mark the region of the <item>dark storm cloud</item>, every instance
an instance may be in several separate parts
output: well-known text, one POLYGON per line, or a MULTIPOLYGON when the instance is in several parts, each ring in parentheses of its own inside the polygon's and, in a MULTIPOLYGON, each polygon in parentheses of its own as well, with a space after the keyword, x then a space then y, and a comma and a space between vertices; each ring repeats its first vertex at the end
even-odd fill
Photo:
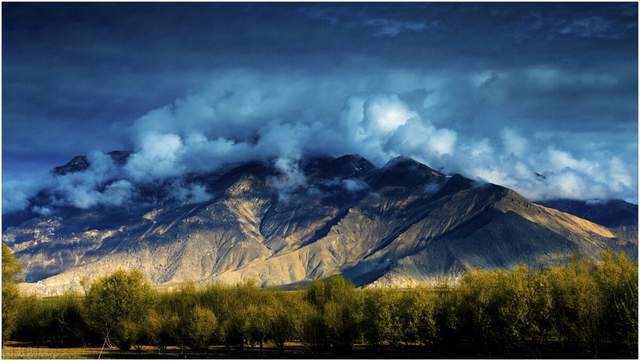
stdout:
POLYGON ((257 153, 284 158, 282 169, 293 172, 290 161, 304 153, 322 151, 302 146, 307 132, 322 130, 328 136, 327 153, 361 152, 379 163, 399 154, 413 156, 440 167, 511 186, 533 197, 636 197, 637 99, 637 11, 635 3, 589 4, 442 4, 438 3, 384 4, 195 4, 32 4, 3 3, 3 156, 6 188, 12 182, 66 161, 74 155, 120 148, 137 150, 126 176, 134 180, 157 176, 143 165, 145 160, 158 160, 152 146, 168 140, 176 154, 165 154, 170 169, 203 169, 193 161, 205 155, 213 166, 222 154, 238 160, 256 157, 257 153), (372 108, 404 124, 384 133, 374 127, 381 119, 372 108), (353 123, 368 138, 357 140, 354 132, 348 140, 330 136, 353 123), (540 185, 530 179, 531 172, 549 172, 549 185, 540 185), (344 114, 350 111, 370 113, 356 121, 344 114), (296 145, 280 141, 283 135, 298 137, 296 145), (411 132, 429 138, 411 140, 411 132), (508 156, 515 156, 509 167, 503 165, 508 156), (527 153, 515 154, 508 149, 521 149, 527 153), (261 135, 262 145, 250 141, 261 135))

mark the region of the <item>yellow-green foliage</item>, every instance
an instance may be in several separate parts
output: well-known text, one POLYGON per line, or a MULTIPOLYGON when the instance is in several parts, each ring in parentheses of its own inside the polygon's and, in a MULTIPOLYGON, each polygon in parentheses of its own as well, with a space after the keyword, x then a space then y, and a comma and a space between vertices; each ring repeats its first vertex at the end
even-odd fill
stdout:
POLYGON ((80 346, 89 344, 96 341, 97 336, 89 327, 83 314, 83 302, 81 296, 73 293, 68 293, 59 297, 43 299, 39 299, 33 296, 21 298, 17 306, 18 310, 17 326, 12 339, 28 341, 37 344, 59 346, 80 346))
POLYGON ((604 253, 600 262, 574 258, 567 265, 532 271, 521 265, 511 270, 487 270, 467 272, 457 284, 434 288, 394 289, 358 289, 340 276, 314 281, 304 290, 261 289, 249 282, 230 287, 215 284, 200 289, 188 284, 173 292, 154 292, 139 273, 118 272, 91 285, 84 298, 72 294, 50 299, 24 298, 19 302, 14 338, 44 344, 62 345, 96 343, 107 337, 124 349, 137 345, 154 345, 162 350, 171 345, 204 351, 212 344, 236 347, 272 345, 283 351, 287 342, 302 342, 311 350, 333 350, 348 351, 355 344, 363 344, 373 348, 398 348, 421 345, 426 350, 454 352, 463 346, 477 354, 502 356, 509 355, 543 356, 548 355, 599 356, 603 355, 635 357, 637 352, 637 263, 620 254, 604 253), (103 338, 96 336, 91 330, 99 331, 103 338))
POLYGON ((218 327, 217 320, 213 312, 205 307, 198 305, 193 309, 189 315, 185 315, 184 333, 186 336, 186 344, 192 349, 197 350, 206 349, 213 337, 218 327))
POLYGON ((21 271, 21 268, 19 264, 15 259, 9 248, 3 244, 2 247, 2 325, 2 331, 3 341, 7 340, 15 329, 17 315, 17 305, 19 301, 18 291, 15 283, 21 271))
POLYGON ((123 350, 129 349, 136 341, 141 332, 135 329, 143 324, 153 304, 153 291, 140 272, 132 272, 118 271, 110 275, 102 278, 92 284, 86 292, 84 300, 84 309, 88 323, 107 340, 112 340, 123 350))

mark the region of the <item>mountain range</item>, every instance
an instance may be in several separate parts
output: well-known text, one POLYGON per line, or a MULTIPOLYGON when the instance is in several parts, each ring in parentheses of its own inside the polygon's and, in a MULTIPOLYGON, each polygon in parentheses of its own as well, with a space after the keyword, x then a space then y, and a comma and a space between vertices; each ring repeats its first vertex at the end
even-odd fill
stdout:
MULTIPOLYGON (((359 155, 308 157, 299 162, 299 178, 296 182, 273 160, 253 161, 229 165, 209 173, 189 175, 180 182, 201 185, 209 197, 184 201, 172 196, 172 180, 137 184, 134 198, 121 206, 101 206, 88 209, 60 206, 48 216, 27 211, 3 216, 3 242, 11 248, 26 270, 22 290, 45 295, 58 294, 70 289, 78 290, 83 278, 92 279, 120 268, 139 269, 158 287, 172 288, 190 280, 199 284, 218 282, 230 284, 251 280, 262 286, 296 287, 312 280, 340 273, 359 286, 380 287, 392 286, 405 287, 455 279, 467 270, 482 268, 509 268, 521 263, 535 268, 562 263, 573 255, 596 258, 605 250, 622 250, 635 258, 637 251, 637 206, 621 201, 592 202, 557 200, 534 203, 512 190, 498 185, 475 181, 458 174, 447 175, 409 158, 396 158, 379 168, 359 155)), ((84 171, 91 166, 87 157, 79 156, 52 171, 55 176, 84 171)), ((129 152, 116 151, 108 153, 119 167, 126 163, 129 152)), ((32 199, 33 204, 47 205, 52 197, 45 190, 32 199)))

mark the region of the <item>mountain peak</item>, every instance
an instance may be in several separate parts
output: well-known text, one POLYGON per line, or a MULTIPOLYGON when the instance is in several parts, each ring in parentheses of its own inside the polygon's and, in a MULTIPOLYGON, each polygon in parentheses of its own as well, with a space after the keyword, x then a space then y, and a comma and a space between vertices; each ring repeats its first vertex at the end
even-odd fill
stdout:
POLYGON ((53 169, 53 173, 57 175, 64 175, 69 173, 80 172, 85 170, 89 168, 90 164, 86 156, 82 155, 73 157, 69 162, 61 166, 58 166, 53 169))
POLYGON ((303 166, 303 169, 306 175, 313 178, 327 179, 340 178, 358 178, 366 174, 375 169, 375 166, 362 156, 351 154, 347 154, 335 158, 331 157, 316 157, 307 160, 303 166))
POLYGON ((369 181, 373 188, 389 187, 402 187, 407 188, 434 183, 440 183, 445 180, 445 175, 411 158, 405 157, 396 157, 391 160, 369 177, 369 181))
MULTIPOLYGON (((52 172, 56 175, 60 175, 61 176, 70 173, 80 172, 84 171, 90 167, 90 162, 86 155, 79 155, 73 157, 70 161, 63 165, 55 167, 52 172)), ((120 165, 124 165, 127 161, 129 157, 132 153, 132 151, 113 150, 107 153, 116 164, 120 165)))
POLYGON ((133 152, 128 150, 123 151, 121 150, 114 150, 107 153, 112 159, 116 164, 123 165, 126 163, 129 157, 133 152))

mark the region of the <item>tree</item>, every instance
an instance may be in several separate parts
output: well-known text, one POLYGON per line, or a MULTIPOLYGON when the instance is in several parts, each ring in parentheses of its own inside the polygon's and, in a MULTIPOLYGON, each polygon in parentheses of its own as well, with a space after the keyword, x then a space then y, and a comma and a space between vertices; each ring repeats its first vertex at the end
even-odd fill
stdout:
POLYGON ((435 313, 437 297, 427 292, 421 292, 418 296, 418 300, 419 320, 417 330, 417 338, 424 346, 430 346, 436 343, 437 337, 438 327, 435 317, 435 313))
POLYGON ((422 301, 417 291, 413 290, 411 291, 403 292, 399 297, 395 299, 395 310, 398 328, 398 335, 397 339, 406 343, 413 343, 417 341, 422 324, 422 322, 428 322, 428 319, 424 320, 423 318, 427 305, 420 302, 422 301))
POLYGON ((602 299, 599 295, 598 285, 593 277, 597 266, 592 261, 573 259, 566 267, 552 268, 549 272, 551 291, 553 300, 552 309, 552 317, 560 340, 564 345, 576 349, 581 349, 591 354, 597 354, 602 337, 600 324, 602 320, 602 312, 603 308, 602 299))
POLYGON ((154 309, 147 315, 146 321, 144 324, 144 331, 143 336, 145 341, 152 345, 158 346, 159 351, 166 351, 167 346, 176 344, 178 337, 178 329, 180 329, 180 320, 176 312, 171 310, 161 309, 158 310, 154 309))
POLYGON ((602 324, 603 329, 600 334, 610 338, 610 341, 617 342, 630 355, 637 355, 638 345, 638 267, 637 263, 629 261, 623 252, 617 255, 610 252, 604 252, 595 277, 603 304, 602 324))
POLYGON ((374 290, 376 291, 368 291, 364 299, 363 314, 363 322, 362 327, 365 339, 368 344, 377 348, 390 338, 392 330, 392 314, 389 299, 384 291, 374 290))
POLYGON ((99 279, 91 285, 86 294, 84 302, 87 322, 98 332, 102 335, 107 345, 113 340, 119 348, 126 350, 130 348, 135 338, 134 327, 143 323, 150 310, 153 303, 152 289, 139 271, 128 272, 120 270, 108 276, 99 279))
POLYGON ((17 316, 17 307, 19 300, 19 293, 16 284, 18 280, 18 275, 21 273, 22 269, 10 250, 4 243, 2 246, 2 324, 3 328, 2 330, 3 342, 9 338, 15 328, 15 324, 17 316))
POLYGON ((238 303, 236 312, 232 313, 230 317, 226 321, 224 329, 226 345, 238 345, 242 351, 245 344, 248 340, 249 329, 250 327, 248 311, 246 306, 238 303))
POLYGON ((218 327, 217 319, 212 311, 202 306, 196 306, 192 311, 190 315, 186 317, 185 327, 186 343, 192 350, 203 350, 208 348, 209 343, 218 327))
POLYGON ((324 323, 326 327, 328 337, 331 344, 340 349, 349 350, 352 348, 355 341, 360 336, 360 316, 361 312, 360 304, 353 299, 347 299, 341 302, 330 301, 324 305, 324 323))
POLYGON ((321 310, 327 302, 334 301, 339 302, 348 299, 352 299, 354 294, 355 289, 354 285, 345 279, 340 275, 335 275, 323 280, 318 279, 313 281, 307 290, 307 300, 318 309, 321 310))
MULTIPOLYGON (((346 280, 340 275, 336 275, 323 280, 317 280, 313 281, 306 293, 307 300, 315 307, 321 318, 311 322, 318 323, 319 331, 326 331, 327 342, 340 348, 350 349, 356 339, 360 334, 360 328, 361 304, 359 294, 357 293, 353 284, 346 280)), ((321 336, 324 332, 309 332, 309 336, 321 336)))
POLYGON ((271 327, 274 317, 273 307, 270 302, 265 304, 255 305, 249 305, 246 310, 245 314, 248 322, 247 333, 247 341, 252 346, 259 345, 262 350, 264 343, 270 336, 271 327))
POLYGON ((97 335, 89 330, 82 313, 82 300, 78 294, 74 293, 66 293, 62 296, 49 300, 51 312, 50 312, 52 324, 50 328, 51 332, 58 340, 60 346, 76 346, 83 345, 90 341, 94 340, 97 335))
POLYGON ((290 297, 287 299, 281 296, 278 301, 273 306, 273 317, 270 334, 272 339, 281 353, 285 352, 284 351, 285 342, 294 340, 302 337, 305 320, 311 317, 313 311, 309 305, 302 299, 290 297))

